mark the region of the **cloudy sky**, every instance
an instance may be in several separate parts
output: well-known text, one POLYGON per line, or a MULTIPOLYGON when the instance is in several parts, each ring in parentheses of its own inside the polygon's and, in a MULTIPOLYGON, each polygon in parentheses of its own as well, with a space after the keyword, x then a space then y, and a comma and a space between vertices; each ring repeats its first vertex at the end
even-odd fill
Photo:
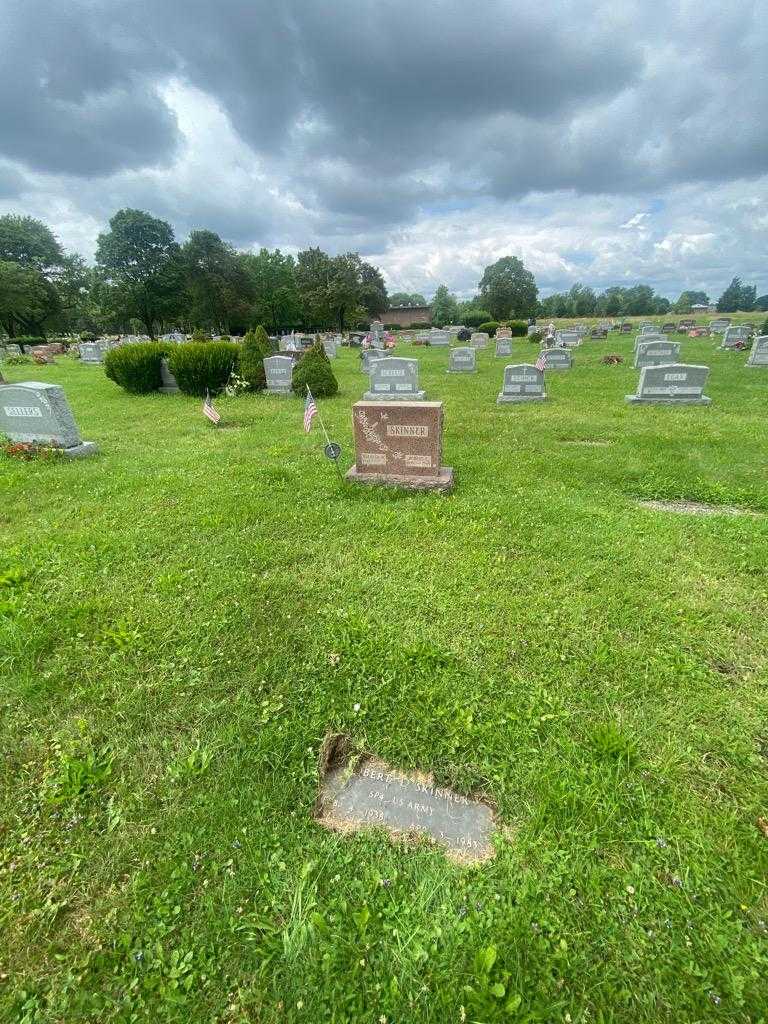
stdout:
POLYGON ((65 246, 92 257, 98 232, 118 207, 134 206, 168 219, 181 240, 194 228, 209 227, 240 248, 267 246, 294 252, 311 244, 333 252, 355 249, 383 269, 390 289, 432 293, 441 282, 462 294, 472 293, 485 265, 503 255, 521 255, 545 294, 579 280, 597 287, 642 281, 671 297, 690 287, 718 295, 735 273, 768 292, 768 25, 765 6, 756 0, 731 1, 453 0, 0 0, 0 211, 29 213, 51 225, 65 246))

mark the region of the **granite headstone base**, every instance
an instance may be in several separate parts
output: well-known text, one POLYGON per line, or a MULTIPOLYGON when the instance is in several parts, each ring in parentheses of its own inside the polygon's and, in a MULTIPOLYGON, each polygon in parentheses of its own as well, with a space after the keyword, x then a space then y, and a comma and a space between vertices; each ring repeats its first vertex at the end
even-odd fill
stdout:
POLYGON ((345 480, 356 483, 373 485, 396 486, 407 490, 422 491, 435 491, 447 493, 453 489, 454 481, 454 472, 452 467, 440 467, 437 476, 433 477, 410 476, 401 474, 369 473, 358 470, 356 466, 352 466, 345 475, 345 480))
POLYGON ((669 405, 673 406, 682 405, 695 405, 706 406, 711 404, 712 400, 706 396, 686 398, 687 397, 678 398, 668 397, 646 398, 635 395, 626 395, 625 400, 628 404, 649 405, 669 405))
POLYGON ((94 442, 83 441, 78 445, 68 448, 64 448, 60 449, 66 458, 82 458, 97 454, 99 450, 98 445, 94 442))
POLYGON ((546 394, 528 395, 520 394, 518 395, 506 394, 502 391, 497 397, 497 404, 523 403, 530 402, 540 402, 546 400, 546 394))
POLYGON ((397 402, 404 401, 424 401, 426 392, 422 390, 418 391, 401 393, 395 392, 386 393, 369 391, 364 393, 362 400, 365 401, 384 402, 391 401, 397 402))

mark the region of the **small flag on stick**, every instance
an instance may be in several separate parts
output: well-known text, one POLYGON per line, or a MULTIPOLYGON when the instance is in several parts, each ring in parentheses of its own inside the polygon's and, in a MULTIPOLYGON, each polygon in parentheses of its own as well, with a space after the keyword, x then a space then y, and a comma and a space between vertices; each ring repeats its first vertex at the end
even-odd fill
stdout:
POLYGON ((541 352, 535 364, 536 369, 542 372, 546 370, 546 366, 547 360, 544 352, 541 352))
POLYGON ((315 400, 308 386, 307 387, 307 394, 305 399, 304 412, 304 429, 306 433, 311 432, 312 420, 318 411, 315 400))
POLYGON ((206 390, 206 396, 202 408, 203 414, 215 425, 219 424, 221 417, 219 413, 215 409, 211 401, 209 390, 206 390))

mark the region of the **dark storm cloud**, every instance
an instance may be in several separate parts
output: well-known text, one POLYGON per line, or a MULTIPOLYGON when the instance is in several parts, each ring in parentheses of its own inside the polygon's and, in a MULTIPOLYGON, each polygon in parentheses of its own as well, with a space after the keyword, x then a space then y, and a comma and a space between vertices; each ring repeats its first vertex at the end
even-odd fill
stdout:
POLYGON ((672 3, 660 9, 631 0, 610 4, 594 0, 436 0, 424 4, 409 0, 270 0, 0 0, 0 155, 37 173, 92 179, 80 200, 90 212, 137 191, 150 207, 173 219, 180 231, 203 221, 238 241, 272 235, 285 224, 285 211, 227 189, 227 166, 220 167, 221 189, 209 180, 184 191, 154 175, 132 184, 120 172, 176 166, 183 141, 164 87, 173 80, 195 88, 219 104, 242 143, 242 154, 303 209, 308 228, 342 238, 372 239, 445 204, 516 199, 532 192, 633 195, 696 182, 717 184, 768 172, 768 116, 763 57, 764 18, 755 0, 737 0, 732 5, 672 3))
POLYGON ((0 153, 35 170, 96 176, 120 169, 154 164, 169 159, 176 142, 176 123, 171 112, 158 96, 154 86, 171 63, 163 55, 163 44, 121 27, 118 6, 72 2, 42 2, 38 0, 7 0, 0 10, 0 110, 2 115, 0 153))

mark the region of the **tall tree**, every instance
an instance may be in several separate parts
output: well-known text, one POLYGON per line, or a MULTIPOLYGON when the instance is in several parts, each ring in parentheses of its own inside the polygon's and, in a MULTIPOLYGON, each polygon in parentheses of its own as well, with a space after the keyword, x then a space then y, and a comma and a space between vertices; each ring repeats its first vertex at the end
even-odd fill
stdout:
POLYGON ((61 306, 59 296, 54 286, 39 270, 11 261, 0 261, 0 322, 10 338, 20 335, 44 336, 46 321, 60 312, 61 306))
POLYGON ((481 301, 492 313, 495 319, 501 319, 532 314, 536 310, 538 291, 533 275, 526 270, 521 260, 516 257, 502 257, 493 264, 487 267, 479 284, 481 301))
POLYGON ((157 326, 164 318, 179 313, 183 275, 179 249, 171 225, 142 211, 127 208, 117 212, 109 222, 109 231, 99 234, 97 244, 96 261, 108 290, 107 297, 112 310, 117 317, 125 319, 134 317, 141 322, 150 338, 154 338, 157 326))
POLYGON ((389 308, 393 308, 399 306, 423 306, 427 305, 425 297, 420 293, 395 292, 389 298, 389 308))
POLYGON ((301 309, 296 278, 296 264, 293 257, 278 250, 270 251, 263 247, 257 254, 251 253, 240 254, 240 261, 250 280, 253 291, 253 302, 251 312, 252 319, 261 323, 267 323, 274 333, 282 328, 295 326, 299 319, 301 309))
POLYGON ((674 304, 674 311, 680 313, 691 313, 693 305, 709 305, 709 298, 706 292, 693 290, 684 290, 674 304))
POLYGON ((361 260, 360 267, 360 281, 361 289, 359 299, 359 303, 364 307, 371 318, 381 317, 389 306, 389 301, 386 286, 381 272, 369 263, 361 260))
POLYGON ((214 232, 206 230, 194 230, 181 248, 181 253, 188 301, 187 314, 194 325, 228 332, 235 328, 240 329, 246 323, 254 295, 253 284, 235 250, 214 232))
POLYGON ((439 285, 431 304, 431 315, 432 323, 439 326, 443 326, 452 322, 457 313, 458 305, 456 298, 449 290, 446 285, 439 285))
POLYGON ((756 299, 756 286, 743 284, 739 276, 735 276, 717 301, 717 310, 721 312, 751 311, 754 307, 756 299))
POLYGON ((31 268, 46 274, 63 263, 64 255, 61 245, 47 226, 36 218, 8 214, 0 217, 0 260, 18 263, 24 267, 31 268))

